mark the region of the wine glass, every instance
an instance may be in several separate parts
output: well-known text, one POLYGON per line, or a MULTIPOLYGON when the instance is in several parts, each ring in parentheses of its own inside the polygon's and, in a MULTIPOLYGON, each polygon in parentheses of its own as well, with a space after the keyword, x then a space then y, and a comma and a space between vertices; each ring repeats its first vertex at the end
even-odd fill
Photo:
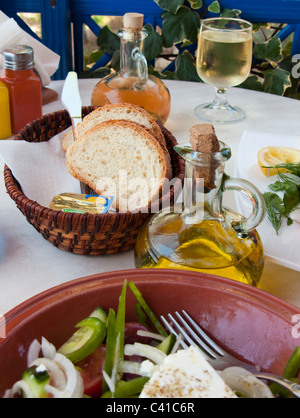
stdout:
POLYGON ((253 27, 251 23, 241 19, 220 17, 222 18, 217 18, 205 19, 202 23, 199 36, 197 59, 197 70, 200 78, 205 82, 211 85, 215 86, 215 97, 213 102, 199 105, 195 110, 195 114, 201 119, 206 121, 218 123, 231 123, 238 122, 244 119, 245 115, 242 109, 229 104, 227 97, 227 93, 228 87, 238 86, 248 78, 251 70, 253 47, 252 31, 253 27))

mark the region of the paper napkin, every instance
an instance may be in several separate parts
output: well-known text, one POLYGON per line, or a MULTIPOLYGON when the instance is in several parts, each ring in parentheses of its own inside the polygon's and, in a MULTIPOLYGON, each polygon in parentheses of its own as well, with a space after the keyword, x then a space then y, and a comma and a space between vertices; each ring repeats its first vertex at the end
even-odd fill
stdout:
POLYGON ((47 207, 55 196, 61 193, 81 193, 79 181, 72 177, 69 173, 66 164, 65 152, 62 148, 62 141, 66 131, 53 137, 49 142, 31 143, 24 141, 9 140, 0 142, 0 155, 5 163, 11 170, 14 176, 21 186, 23 193, 30 199, 37 202, 41 205, 47 207))
MULTIPOLYGON (((2 53, 4 49, 8 48, 16 44, 22 44, 30 46, 34 49, 34 55, 35 67, 41 78, 43 86, 49 85, 51 81, 51 77, 57 70, 59 65, 60 59, 59 55, 58 55, 21 29, 14 19, 8 18, 4 13, 0 11, 0 54, 2 53)), ((0 55, 0 69, 3 64, 3 56, 0 55)))

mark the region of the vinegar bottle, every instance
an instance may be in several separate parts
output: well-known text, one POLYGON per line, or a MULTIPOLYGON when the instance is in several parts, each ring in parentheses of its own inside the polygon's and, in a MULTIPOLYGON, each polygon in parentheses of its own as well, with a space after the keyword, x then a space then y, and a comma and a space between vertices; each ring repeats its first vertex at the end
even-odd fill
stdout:
POLYGON ((103 106, 107 104, 120 103, 131 103, 142 107, 150 113, 158 122, 165 123, 168 118, 170 111, 170 94, 164 83, 156 77, 148 74, 148 68, 147 61, 143 54, 143 42, 148 33, 143 29, 143 15, 135 13, 127 13, 124 17, 124 29, 119 30, 119 35, 121 39, 120 64, 120 71, 109 75, 99 82, 95 87, 92 94, 91 103, 94 106, 103 106))
POLYGON ((5 59, 4 68, 4 77, 1 79, 7 87, 9 91, 11 120, 13 133, 17 133, 28 123, 42 116, 42 90, 40 78, 34 71, 34 55, 32 47, 21 45, 16 45, 11 48, 4 51, 3 55, 5 59))

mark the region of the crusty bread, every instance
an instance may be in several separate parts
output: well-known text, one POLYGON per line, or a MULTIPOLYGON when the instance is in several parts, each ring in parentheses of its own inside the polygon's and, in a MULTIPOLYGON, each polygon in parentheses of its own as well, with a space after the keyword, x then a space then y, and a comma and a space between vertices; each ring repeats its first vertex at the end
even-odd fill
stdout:
MULTIPOLYGON (((81 123, 76 126, 76 134, 78 140, 91 128, 103 122, 113 120, 129 120, 140 124, 151 130, 156 136, 158 141, 168 156, 169 154, 167 148, 165 139, 160 127, 151 115, 146 110, 136 105, 123 103, 121 104, 111 104, 98 108, 86 116, 81 123)), ((62 146, 66 152, 68 148, 73 142, 73 133, 70 129, 65 136, 62 146)))
POLYGON ((165 179, 172 179, 172 173, 171 166, 156 138, 150 130, 134 122, 120 120, 118 121, 107 121, 93 127, 86 132, 83 137, 72 144, 68 149, 66 154, 68 170, 74 177, 88 185, 100 195, 115 196, 114 207, 121 212, 128 211, 134 212, 140 208, 146 207, 159 196, 165 179))

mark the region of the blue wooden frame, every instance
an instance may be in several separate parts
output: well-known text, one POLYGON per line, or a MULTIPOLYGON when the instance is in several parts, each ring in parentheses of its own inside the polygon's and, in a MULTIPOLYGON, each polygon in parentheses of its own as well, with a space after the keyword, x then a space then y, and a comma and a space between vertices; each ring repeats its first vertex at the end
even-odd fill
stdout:
MULTIPOLYGON (((121 16, 130 11, 140 12, 145 15, 145 23, 151 23, 154 27, 161 24, 161 10, 153 0, 32 0, 0 0, 0 9, 10 17, 15 18, 21 27, 36 37, 25 23, 17 16, 17 12, 24 12, 41 13, 42 31, 42 42, 52 50, 61 56, 60 67, 52 79, 64 79, 69 71, 73 69, 79 73, 83 70, 84 61, 83 40, 83 25, 86 24, 97 37, 101 29, 91 17, 92 15, 113 16, 121 16), (72 34, 73 36, 74 52, 72 46, 72 34)), ((242 10, 242 17, 253 22, 264 22, 287 23, 288 25, 279 35, 283 40, 294 31, 294 38, 292 54, 300 54, 300 0, 220 0, 222 8, 237 9, 242 10)), ((204 8, 211 4, 212 0, 203 0, 204 8)))
MULTIPOLYGON (((83 25, 86 24, 97 37, 101 30, 91 17, 91 15, 99 15, 120 16, 129 11, 134 11, 144 13, 146 23, 151 23, 155 28, 155 25, 161 25, 161 15, 162 11, 153 0, 143 0, 138 2, 135 0, 111 0, 107 1, 99 0, 70 0, 71 10, 71 16, 74 27, 74 38, 76 46, 75 51, 75 69, 80 73, 83 69, 83 25)), ((278 35, 282 40, 294 32, 294 38, 292 54, 300 54, 300 0, 263 0, 259 2, 252 0, 220 0, 222 8, 237 9, 242 10, 242 17, 253 22, 288 23, 288 26, 281 31, 278 35)), ((212 0, 203 0, 204 9, 213 2, 212 0)), ((100 64, 104 65, 108 62, 109 57, 103 57, 100 64)))
MULTIPOLYGON (((83 25, 86 24, 95 35, 98 36, 101 29, 91 17, 92 15, 109 16, 122 16, 129 11, 134 12, 143 13, 145 16, 145 23, 151 23, 154 27, 157 25, 161 26, 162 22, 161 16, 162 10, 153 0, 143 0, 139 1, 135 0, 109 0, 105 1, 101 0, 70 0, 71 14, 71 18, 73 23, 74 37, 74 42, 76 46, 74 53, 75 70, 79 73, 83 71, 84 52, 83 47, 83 25)), ((101 64, 105 65, 109 61, 109 57, 105 57, 101 60, 101 64)))
MULTIPOLYGON (((288 23, 288 25, 278 36, 283 40, 292 33, 294 32, 294 37, 292 55, 300 53, 300 0, 263 0, 259 1, 251 0, 221 0, 220 2, 223 8, 234 9, 238 9, 242 11, 241 17, 252 22, 288 23)), ((208 7, 211 2, 210 0, 203 0, 204 7, 208 7)))

